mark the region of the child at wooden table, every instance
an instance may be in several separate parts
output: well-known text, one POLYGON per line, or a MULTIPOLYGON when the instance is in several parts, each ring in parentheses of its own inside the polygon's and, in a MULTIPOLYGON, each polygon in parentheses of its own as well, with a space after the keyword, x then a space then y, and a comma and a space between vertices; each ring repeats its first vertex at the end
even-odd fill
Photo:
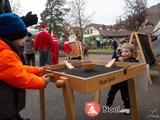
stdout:
MULTIPOLYGON (((121 95, 125 109, 121 109, 120 112, 127 114, 130 114, 130 103, 129 99, 128 86, 128 82, 126 81, 124 81, 117 84, 113 85, 112 85, 109 91, 107 100, 106 105, 110 107, 112 106, 115 96, 118 91, 119 89, 121 94, 121 95)), ((119 61, 128 62, 139 62, 135 59, 134 55, 135 57, 135 48, 132 44, 126 43, 125 42, 122 46, 122 53, 120 57, 118 59, 119 61)))
POLYGON ((4 14, 0 14, 0 120, 28 120, 30 119, 25 119, 21 117, 19 112, 25 107, 25 89, 41 89, 45 88, 45 87, 49 81, 49 78, 45 76, 39 77, 45 73, 45 67, 40 68, 31 66, 23 65, 22 61, 23 61, 22 57, 21 56, 22 53, 19 46, 23 46, 23 40, 27 33, 27 29, 26 26, 19 16, 15 14, 11 13, 2 13, 4 14))

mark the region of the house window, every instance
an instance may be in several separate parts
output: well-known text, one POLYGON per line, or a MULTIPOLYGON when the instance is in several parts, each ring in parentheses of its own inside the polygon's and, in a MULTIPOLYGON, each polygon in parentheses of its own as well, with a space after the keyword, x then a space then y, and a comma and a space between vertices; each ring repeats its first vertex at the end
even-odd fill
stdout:
POLYGON ((94 33, 93 32, 92 28, 90 31, 90 34, 94 33))
POLYGON ((89 30, 87 30, 87 34, 89 34, 89 30))

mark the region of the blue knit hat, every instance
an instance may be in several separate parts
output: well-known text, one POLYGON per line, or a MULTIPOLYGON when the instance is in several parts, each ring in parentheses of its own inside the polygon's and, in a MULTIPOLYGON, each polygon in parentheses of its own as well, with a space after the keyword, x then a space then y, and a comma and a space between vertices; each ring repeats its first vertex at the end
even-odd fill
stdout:
POLYGON ((21 18, 17 15, 12 13, 2 13, 4 14, 0 14, 0 38, 12 41, 20 39, 26 36, 27 32, 27 29, 24 23, 21 18))

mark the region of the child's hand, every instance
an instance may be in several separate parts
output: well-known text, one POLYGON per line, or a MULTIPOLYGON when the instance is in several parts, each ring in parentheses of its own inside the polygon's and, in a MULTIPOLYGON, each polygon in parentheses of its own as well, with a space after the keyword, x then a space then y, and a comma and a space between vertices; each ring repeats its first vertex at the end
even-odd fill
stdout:
POLYGON ((42 66, 41 69, 46 70, 46 69, 50 69, 52 68, 48 65, 44 65, 46 66, 42 66))
POLYGON ((50 78, 45 75, 43 75, 42 78, 43 78, 45 82, 45 86, 49 83, 50 79, 50 78))
POLYGON ((43 71, 38 75, 41 76, 42 76, 47 73, 46 72, 45 70, 51 68, 47 65, 43 66, 38 69, 40 69, 43 71))
POLYGON ((119 57, 118 60, 121 62, 123 62, 123 57, 119 57))
POLYGON ((38 76, 42 76, 46 73, 44 68, 42 67, 38 69, 42 70, 41 71, 38 75, 38 76))

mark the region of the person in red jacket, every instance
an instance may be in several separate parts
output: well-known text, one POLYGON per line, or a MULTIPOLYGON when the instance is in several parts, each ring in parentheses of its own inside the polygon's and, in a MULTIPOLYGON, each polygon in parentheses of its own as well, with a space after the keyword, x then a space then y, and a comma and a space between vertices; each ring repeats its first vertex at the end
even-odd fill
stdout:
POLYGON ((67 57, 68 61, 70 60, 70 54, 72 50, 72 49, 69 42, 68 35, 67 38, 62 47, 62 48, 64 52, 67 57))
POLYGON ((46 24, 42 24, 40 25, 41 29, 41 30, 35 38, 34 41, 34 47, 37 52, 38 50, 40 54, 40 58, 39 60, 40 66, 44 66, 45 65, 50 64, 50 49, 52 41, 52 36, 47 32, 46 28, 46 24))
POLYGON ((51 50, 51 60, 53 65, 55 65, 59 63, 59 44, 58 37, 55 33, 53 36, 52 34, 53 41, 52 42, 50 52, 51 50))
POLYGON ((27 32, 26 26, 20 17, 15 14, 11 13, 4 13, 0 14, 0 120, 26 120, 26 119, 21 118, 19 112, 24 108, 25 104, 25 89, 41 89, 45 88, 46 84, 48 83, 49 79, 44 76, 40 77, 44 72, 45 67, 42 68, 34 67, 23 65, 22 61, 20 57, 22 53, 18 46, 23 46, 23 38, 26 36, 27 32))

